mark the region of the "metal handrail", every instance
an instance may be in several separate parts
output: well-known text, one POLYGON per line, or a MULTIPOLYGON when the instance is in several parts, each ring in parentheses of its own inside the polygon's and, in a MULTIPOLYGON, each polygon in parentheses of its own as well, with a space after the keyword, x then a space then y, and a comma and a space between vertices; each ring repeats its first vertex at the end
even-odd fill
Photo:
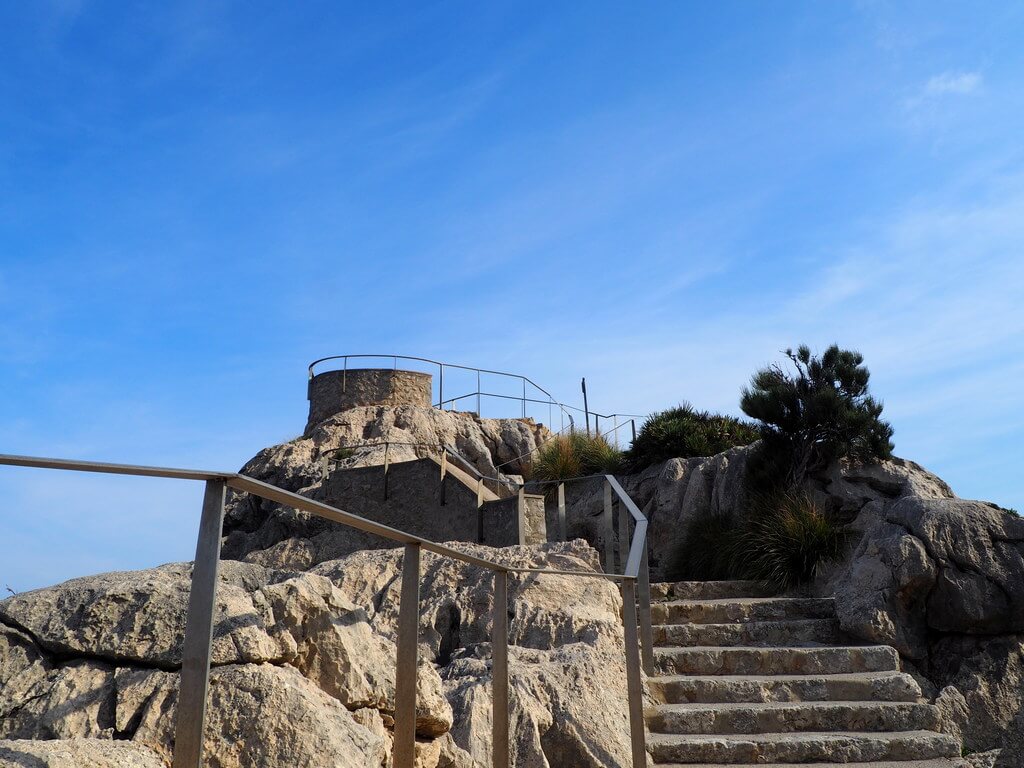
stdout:
POLYGON ((307 371, 309 383, 316 374, 315 369, 319 364, 333 360, 343 360, 343 374, 348 372, 348 361, 354 358, 391 359, 395 370, 398 370, 398 360, 414 361, 438 367, 438 402, 432 406, 441 410, 445 404, 454 404, 454 401, 476 396, 477 400, 477 414, 481 411, 481 398, 486 396, 507 399, 518 400, 523 404, 522 417, 526 418, 526 402, 533 402, 559 408, 563 419, 568 418, 571 424, 575 422, 567 406, 556 400, 551 393, 524 375, 445 362, 422 357, 390 354, 350 354, 322 357, 309 364, 307 371), (477 373, 477 391, 454 399, 444 397, 444 369, 454 369, 477 373), (521 397, 484 392, 481 387, 480 375, 500 376, 522 381, 523 393, 521 397), (546 400, 527 397, 527 384, 545 396, 546 400))
POLYGON ((613 476, 605 475, 605 512, 610 519, 613 492, 633 520, 634 528, 624 573, 527 568, 518 568, 497 563, 373 521, 236 472, 207 471, 11 455, 0 455, 0 465, 201 481, 206 484, 191 582, 183 648, 172 768, 201 768, 226 488, 244 492, 404 544, 397 653, 395 729, 393 755, 393 768, 412 768, 415 756, 416 684, 418 661, 418 636, 420 557, 422 549, 492 571, 495 580, 492 622, 493 738, 493 767, 510 768, 507 579, 509 572, 611 579, 621 582, 632 761, 634 768, 645 768, 647 763, 640 653, 641 635, 637 621, 637 587, 639 582, 642 614, 646 587, 648 620, 650 607, 646 551, 647 520, 613 476))

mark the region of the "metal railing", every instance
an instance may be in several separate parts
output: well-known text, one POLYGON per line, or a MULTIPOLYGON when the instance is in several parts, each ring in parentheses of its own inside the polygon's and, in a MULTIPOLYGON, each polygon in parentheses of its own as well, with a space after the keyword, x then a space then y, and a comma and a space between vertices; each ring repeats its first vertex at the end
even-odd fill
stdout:
MULTIPOLYGON (((484 398, 521 402, 521 418, 527 418, 528 403, 548 407, 548 428, 554 428, 554 410, 558 409, 560 420, 559 432, 576 427, 574 413, 582 416, 589 434, 592 416, 595 431, 600 434, 600 419, 613 420, 615 424, 614 434, 618 440, 619 419, 635 419, 643 417, 637 414, 604 414, 558 401, 550 392, 524 375, 444 362, 422 357, 390 354, 354 354, 322 357, 309 364, 307 381, 311 382, 317 374, 316 367, 331 361, 341 361, 343 392, 346 385, 350 359, 391 360, 393 369, 397 371, 399 361, 413 361, 436 369, 437 375, 438 396, 432 407, 454 410, 456 403, 476 399, 476 414, 483 416, 482 410, 484 398), (466 372, 475 377, 475 389, 453 396, 445 396, 445 370, 466 372), (515 380, 517 389, 521 388, 521 395, 484 391, 484 376, 515 380)), ((633 422, 633 438, 637 434, 633 422)))
POLYGON ((413 768, 415 753, 416 693, 418 646, 420 563, 422 550, 489 570, 494 578, 494 602, 492 610, 492 768, 511 768, 509 735, 508 574, 516 573, 610 579, 621 583, 632 768, 646 768, 647 762, 641 669, 641 638, 637 618, 637 599, 650 610, 646 538, 648 521, 612 475, 604 476, 605 518, 611 520, 613 495, 619 499, 623 535, 632 520, 633 533, 627 550, 622 543, 625 565, 622 574, 540 568, 518 568, 498 563, 392 528, 238 473, 207 471, 7 455, 0 455, 0 465, 186 480, 206 482, 186 617, 173 754, 173 768, 201 768, 203 748, 226 488, 243 492, 404 544, 398 628, 393 768, 413 768))

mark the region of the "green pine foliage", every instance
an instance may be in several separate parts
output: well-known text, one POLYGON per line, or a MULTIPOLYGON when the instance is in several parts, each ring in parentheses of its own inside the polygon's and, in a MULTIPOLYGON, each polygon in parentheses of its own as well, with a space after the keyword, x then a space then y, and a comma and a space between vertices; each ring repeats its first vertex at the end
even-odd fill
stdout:
POLYGON ((884 406, 870 395, 868 389, 869 373, 859 353, 832 345, 819 357, 813 355, 807 346, 785 351, 792 370, 775 365, 759 370, 742 393, 741 409, 760 424, 762 447, 750 469, 749 486, 758 490, 797 488, 810 473, 822 470, 838 458, 845 457, 860 461, 889 458, 892 454, 892 427, 880 418, 884 406))
POLYGON ((678 406, 653 414, 643 425, 630 448, 624 455, 629 471, 638 472, 649 466, 674 458, 685 458, 711 456, 736 446, 748 445, 758 439, 759 433, 755 425, 733 417, 697 410, 687 403, 683 403, 678 406))

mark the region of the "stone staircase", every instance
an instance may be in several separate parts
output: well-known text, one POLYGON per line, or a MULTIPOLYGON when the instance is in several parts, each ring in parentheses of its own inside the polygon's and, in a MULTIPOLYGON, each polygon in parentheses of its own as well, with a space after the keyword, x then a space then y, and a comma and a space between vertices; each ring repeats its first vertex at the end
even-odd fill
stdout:
POLYGON ((954 768, 961 747, 953 738, 939 733, 937 708, 924 702, 915 680, 900 671, 898 654, 892 647, 848 645, 840 631, 831 599, 774 596, 755 582, 652 583, 652 607, 656 673, 649 681, 651 693, 661 703, 647 710, 648 744, 655 765, 676 768, 687 766, 757 765, 761 766, 854 764, 864 768, 954 768))

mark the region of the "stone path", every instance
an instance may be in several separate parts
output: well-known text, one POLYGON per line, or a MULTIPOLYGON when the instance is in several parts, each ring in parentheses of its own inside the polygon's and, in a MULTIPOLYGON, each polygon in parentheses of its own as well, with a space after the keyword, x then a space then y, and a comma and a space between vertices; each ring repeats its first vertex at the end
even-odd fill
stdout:
POLYGON ((775 597, 753 582, 686 582, 652 585, 656 675, 649 680, 652 693, 661 704, 647 710, 648 744, 655 765, 673 768, 688 766, 801 764, 806 768, 844 763, 867 768, 952 768, 961 750, 955 739, 938 733, 938 710, 924 701, 917 683, 899 670, 899 658, 893 647, 845 645, 831 599, 775 597))

